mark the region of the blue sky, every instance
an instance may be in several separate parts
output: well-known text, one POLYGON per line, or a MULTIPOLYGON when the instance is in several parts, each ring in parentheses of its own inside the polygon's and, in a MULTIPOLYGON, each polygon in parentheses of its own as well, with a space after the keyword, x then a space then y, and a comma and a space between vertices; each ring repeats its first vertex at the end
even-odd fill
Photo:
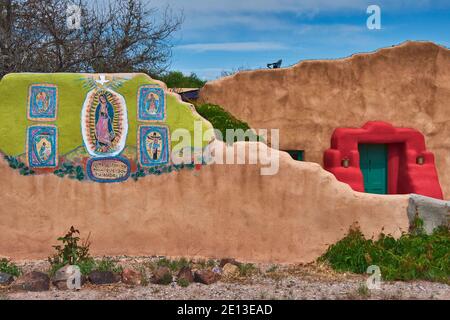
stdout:
POLYGON ((450 0, 420 0, 416 1, 394 0, 374 1, 356 0, 202 0, 155 0, 150 5, 157 6, 170 5, 175 12, 183 11, 185 19, 182 29, 173 36, 174 47, 171 69, 181 71, 187 74, 194 72, 204 79, 218 78, 223 70, 228 71, 242 68, 246 69, 265 68, 267 63, 282 59, 284 67, 306 59, 321 59, 345 57, 358 52, 366 52, 393 45, 409 40, 430 40, 450 48, 450 0), (369 4, 379 5, 381 9, 381 30, 369 30, 366 26, 368 15, 366 11, 369 4))

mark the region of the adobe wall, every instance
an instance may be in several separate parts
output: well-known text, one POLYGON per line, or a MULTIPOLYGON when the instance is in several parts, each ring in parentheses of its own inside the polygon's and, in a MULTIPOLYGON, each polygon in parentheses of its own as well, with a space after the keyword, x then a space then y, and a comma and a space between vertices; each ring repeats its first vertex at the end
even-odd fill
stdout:
MULTIPOLYGON (((21 176, 17 170, 12 170, 2 158, 0 162, 0 255, 16 259, 45 258, 52 253, 52 244, 72 225, 76 226, 84 236, 91 232, 92 250, 95 255, 157 255, 203 257, 233 257, 246 261, 280 262, 288 263, 313 261, 323 253, 329 245, 341 239, 353 223, 357 222, 366 236, 376 236, 382 231, 398 236, 409 228, 407 215, 408 195, 382 196, 354 192, 345 184, 341 183, 317 164, 293 161, 286 153, 281 153, 279 173, 272 176, 260 176, 260 165, 207 165, 196 171, 185 170, 118 183, 107 184, 83 182, 49 175, 21 176)), ((223 148, 222 142, 214 142, 216 148, 223 148)), ((259 148, 267 148, 262 143, 259 148)))
POLYGON ((304 61, 287 69, 244 71, 231 76, 207 83, 199 94, 202 101, 221 105, 238 118, 248 122, 252 128, 280 128, 280 148, 284 150, 305 150, 305 160, 322 164, 323 152, 330 147, 330 139, 335 128, 342 127, 360 127, 368 121, 385 121, 399 127, 410 127, 421 131, 425 136, 428 150, 434 153, 438 172, 445 199, 450 199, 450 127, 450 50, 428 42, 407 42, 396 47, 381 49, 373 53, 357 54, 345 59, 304 61))

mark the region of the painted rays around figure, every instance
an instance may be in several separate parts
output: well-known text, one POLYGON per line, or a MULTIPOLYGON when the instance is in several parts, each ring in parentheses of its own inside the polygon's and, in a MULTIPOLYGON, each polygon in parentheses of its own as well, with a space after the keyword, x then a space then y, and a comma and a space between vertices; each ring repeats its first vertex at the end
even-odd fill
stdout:
POLYGON ((30 168, 56 168, 58 165, 58 136, 57 127, 53 125, 37 125, 28 127, 27 132, 27 142, 26 144, 27 148, 26 152, 27 162, 30 168))
POLYGON ((138 121, 166 121, 166 99, 164 90, 159 85, 155 84, 150 84, 148 85, 144 85, 139 88, 137 101, 138 109, 138 121))
POLYGON ((94 157, 106 157, 115 156, 121 153, 125 146, 128 129, 127 109, 125 99, 118 93, 110 89, 94 89, 87 94, 82 110, 82 117, 81 121, 83 141, 89 154, 94 157))
POLYGON ((170 152, 169 131, 169 127, 162 125, 140 125, 138 128, 138 160, 141 166, 145 167, 149 167, 163 165, 169 163, 170 152))
POLYGON ((27 118, 32 121, 55 121, 57 116, 58 102, 58 89, 56 85, 52 84, 43 83, 41 84, 34 84, 30 85, 28 95, 27 118))

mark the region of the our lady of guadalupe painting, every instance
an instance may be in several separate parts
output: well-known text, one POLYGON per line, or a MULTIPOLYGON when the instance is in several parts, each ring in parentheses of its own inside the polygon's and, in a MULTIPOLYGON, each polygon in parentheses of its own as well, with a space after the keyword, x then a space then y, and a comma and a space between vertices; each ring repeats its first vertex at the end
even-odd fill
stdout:
POLYGON ((113 127, 114 113, 114 109, 112 105, 108 100, 106 94, 100 94, 99 97, 99 101, 95 109, 95 124, 94 133, 96 140, 96 150, 105 153, 111 150, 112 145, 115 139, 115 132, 113 127))
POLYGON ((103 90, 94 90, 87 95, 83 108, 82 115, 82 130, 85 146, 90 155, 99 157, 114 156, 120 153, 125 146, 125 141, 128 127, 127 120, 127 112, 124 98, 117 93, 109 89, 103 90))
POLYGON ((138 141, 139 161, 142 166, 152 166, 165 164, 169 162, 170 147, 168 138, 169 134, 169 129, 165 126, 139 126, 138 141))
POLYGON ((57 130, 56 126, 50 125, 42 125, 38 126, 32 126, 27 129, 27 156, 29 167, 34 168, 52 168, 56 167, 58 163, 57 152, 57 130))
POLYGON ((138 121, 161 121, 165 120, 166 116, 165 94, 163 89, 157 85, 147 85, 139 87, 138 100, 138 121))
POLYGON ((58 91, 56 86, 51 84, 34 84, 30 86, 28 98, 28 114, 27 116, 29 120, 38 121, 52 121, 56 120, 57 107, 58 101, 58 91))

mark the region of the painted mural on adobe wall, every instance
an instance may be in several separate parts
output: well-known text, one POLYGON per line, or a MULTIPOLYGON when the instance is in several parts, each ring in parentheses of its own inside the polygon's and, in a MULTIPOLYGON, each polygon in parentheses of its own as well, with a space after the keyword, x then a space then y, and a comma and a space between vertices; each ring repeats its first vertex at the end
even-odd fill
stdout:
POLYGON ((108 182, 120 182, 132 178, 136 180, 141 177, 179 171, 185 168, 198 170, 202 165, 194 165, 194 154, 193 149, 191 161, 175 164, 171 163, 171 150, 170 131, 180 127, 193 131, 194 121, 198 120, 203 121, 204 128, 208 129, 210 125, 194 112, 190 106, 181 102, 174 96, 168 97, 162 86, 143 74, 118 75, 74 74, 13 74, 5 76, 0 85, 2 125, 0 129, 0 149, 11 168, 19 170, 22 175, 47 174, 52 173, 60 177, 67 177, 81 181, 108 182), (15 88, 16 94, 9 89, 15 88), (179 122, 180 117, 185 123, 179 122), (24 140, 21 139, 25 130, 24 140))

